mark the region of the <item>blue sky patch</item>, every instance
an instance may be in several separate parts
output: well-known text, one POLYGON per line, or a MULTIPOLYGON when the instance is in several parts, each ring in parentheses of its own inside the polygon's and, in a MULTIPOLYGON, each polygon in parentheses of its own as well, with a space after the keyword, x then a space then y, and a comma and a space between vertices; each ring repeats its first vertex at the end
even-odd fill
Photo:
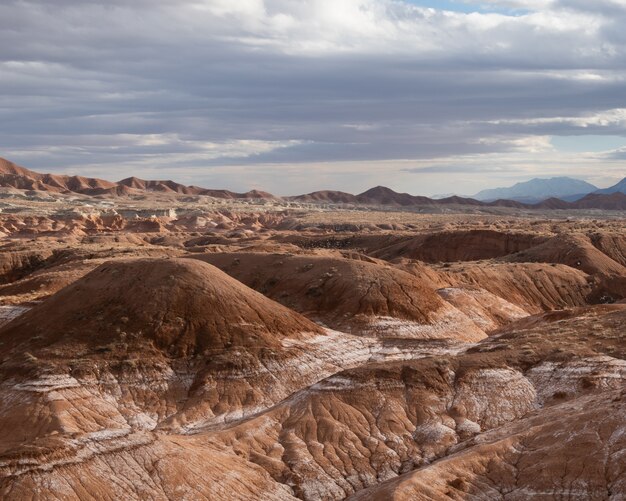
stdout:
POLYGON ((444 10, 467 13, 476 12, 486 12, 499 13, 509 15, 520 15, 527 12, 520 9, 500 8, 490 5, 483 4, 479 2, 465 2, 461 0, 405 0, 406 2, 417 6, 431 8, 440 10, 444 10))
POLYGON ((569 153, 600 152, 618 149, 626 146, 626 137, 606 135, 581 135, 577 136, 554 136, 551 140, 552 145, 559 151, 569 153))

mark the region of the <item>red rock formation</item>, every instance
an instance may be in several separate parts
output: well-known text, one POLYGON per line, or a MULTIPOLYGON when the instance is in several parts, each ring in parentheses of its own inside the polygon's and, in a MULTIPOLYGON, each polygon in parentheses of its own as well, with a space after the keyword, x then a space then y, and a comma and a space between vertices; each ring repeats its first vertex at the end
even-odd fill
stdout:
POLYGON ((243 253, 217 253, 193 256, 213 264, 249 286, 284 304, 333 328, 350 332, 396 337, 437 338, 445 337, 471 341, 480 340, 485 333, 457 310, 442 300, 436 292, 418 278, 393 267, 359 260, 311 255, 300 255, 243 253))
POLYGON ((452 261, 471 261, 506 256, 534 246, 545 241, 545 237, 531 233, 522 233, 504 232, 488 229, 483 230, 451 231, 433 233, 411 237, 407 237, 394 244, 375 250, 372 255, 384 259, 391 260, 402 257, 433 263, 452 261))

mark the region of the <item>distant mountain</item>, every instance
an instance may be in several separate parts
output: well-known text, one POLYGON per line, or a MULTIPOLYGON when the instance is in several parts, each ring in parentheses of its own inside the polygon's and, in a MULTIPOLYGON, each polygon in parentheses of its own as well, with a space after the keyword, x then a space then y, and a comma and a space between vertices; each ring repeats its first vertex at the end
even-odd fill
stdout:
POLYGON ((595 192, 598 188, 591 184, 584 181, 567 177, 554 177, 556 178, 544 179, 536 178, 526 182, 518 183, 511 187, 505 188, 497 188, 484 190, 473 196, 475 199, 488 202, 500 199, 508 199, 530 204, 537 203, 550 198, 556 198, 563 199, 566 197, 576 196, 580 198, 590 193, 595 192))
POLYGON ((339 191, 326 190, 322 190, 303 195, 287 197, 286 200, 307 203, 331 203, 335 204, 352 203, 358 203, 356 195, 339 191))
POLYGON ((94 178, 88 178, 80 176, 55 175, 51 174, 41 174, 17 165, 0 157, 0 186, 14 188, 22 190, 32 190, 52 192, 56 193, 73 192, 94 195, 103 193, 116 188, 116 183, 94 178))
POLYGON ((436 203, 440 205, 450 205, 448 204, 457 205, 462 205, 481 206, 488 205, 483 202, 470 198, 458 196, 454 195, 449 197, 436 200, 436 203))
POLYGON ((572 195, 568 195, 559 197, 558 199, 567 202, 575 202, 583 198, 588 195, 590 194, 586 192, 584 193, 580 193, 572 195))
POLYGON ((571 204, 570 208, 581 209, 621 210, 626 210, 626 194, 618 191, 610 194, 594 193, 590 194, 579 200, 571 204))
POLYGON ((0 157, 0 187, 6 187, 24 190, 31 190, 55 193, 73 193, 91 196, 103 195, 116 196, 125 196, 150 192, 192 195, 207 195, 215 198, 234 199, 277 199, 274 195, 262 191, 254 190, 244 193, 237 193, 226 190, 214 190, 193 186, 186 186, 170 180, 145 180, 131 176, 116 183, 100 179, 76 176, 41 174, 17 165, 0 157))
POLYGON ((566 201, 559 198, 552 197, 536 204, 535 205, 536 208, 545 209, 556 210, 574 208, 574 203, 566 201))
POLYGON ((190 195, 204 195, 211 196, 215 198, 234 199, 275 199, 275 196, 266 192, 254 190, 244 193, 237 193, 227 190, 219 190, 207 189, 196 186, 188 186, 169 180, 145 180, 134 177, 130 177, 120 181, 116 184, 142 191, 168 193, 172 193, 190 195))
POLYGON ((432 200, 437 200, 446 199, 454 197, 459 197, 463 198, 463 195, 460 195, 456 193, 448 193, 444 194, 436 194, 431 196, 430 198, 434 199, 432 200))
POLYGON ((415 196, 405 193, 398 193, 384 186, 377 186, 366 191, 356 196, 358 202, 363 204, 372 205, 402 206, 421 205, 432 205, 436 203, 435 201, 429 198, 421 196, 415 196))
POLYGON ((170 193, 175 193, 191 195, 199 194, 204 189, 196 187, 183 185, 170 180, 145 180, 135 177, 129 177, 118 182, 117 184, 123 186, 133 189, 143 191, 170 193))
MULTIPOLYGON (((377 186, 358 195, 337 191, 328 190, 284 198, 284 200, 306 203, 329 203, 340 204, 344 203, 377 206, 412 207, 441 206, 505 207, 523 209, 563 210, 578 209, 626 210, 626 179, 612 187, 582 196, 574 201, 566 201, 557 196, 547 197, 539 203, 526 203, 501 193, 529 185, 542 186, 547 182, 552 186, 568 186, 580 193, 580 186, 596 188, 587 183, 569 178, 556 178, 549 180, 538 179, 509 188, 483 191, 492 195, 501 194, 499 198, 483 201, 457 196, 451 196, 437 200, 426 197, 397 192, 384 186, 377 186)), ((100 179, 76 176, 41 174, 19 166, 0 157, 0 187, 22 190, 32 190, 56 193, 114 197, 145 194, 147 192, 187 195, 203 195, 225 199, 254 199, 279 200, 279 198, 267 192, 252 190, 245 193, 237 193, 226 190, 207 189, 196 186, 186 186, 170 180, 145 180, 134 177, 127 178, 116 183, 100 179)))
POLYGON ((605 194, 622 193, 626 194, 626 177, 613 186, 604 189, 600 189, 594 192, 594 194, 605 194))

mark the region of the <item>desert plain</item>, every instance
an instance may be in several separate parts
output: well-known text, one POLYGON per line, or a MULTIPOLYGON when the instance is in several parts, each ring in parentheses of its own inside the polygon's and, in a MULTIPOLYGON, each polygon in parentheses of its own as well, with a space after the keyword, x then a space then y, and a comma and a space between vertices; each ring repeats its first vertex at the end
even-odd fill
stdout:
POLYGON ((4 187, 0 199, 0 496, 8 500, 478 500, 624 500, 626 496, 626 218, 624 210, 481 207, 460 204, 412 206, 336 203, 325 200, 287 200, 252 194, 242 199, 133 187, 132 191, 95 194, 4 187))

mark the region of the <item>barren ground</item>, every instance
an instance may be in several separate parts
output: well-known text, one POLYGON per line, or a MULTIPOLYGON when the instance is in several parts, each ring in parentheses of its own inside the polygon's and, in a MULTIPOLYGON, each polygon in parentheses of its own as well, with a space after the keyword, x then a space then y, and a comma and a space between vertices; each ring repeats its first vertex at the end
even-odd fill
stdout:
POLYGON ((416 208, 410 212, 389 209, 155 194, 114 198, 61 195, 3 189, 0 206, 0 498, 13 500, 58 499, 339 500, 343 499, 472 500, 626 499, 626 224, 624 212, 582 211, 525 211, 503 208, 416 208))

